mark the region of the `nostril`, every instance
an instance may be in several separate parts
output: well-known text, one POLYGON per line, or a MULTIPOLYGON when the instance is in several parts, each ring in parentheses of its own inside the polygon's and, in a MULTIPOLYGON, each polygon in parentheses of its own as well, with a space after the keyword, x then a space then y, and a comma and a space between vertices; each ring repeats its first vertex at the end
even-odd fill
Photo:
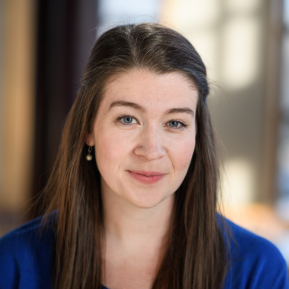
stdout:
POLYGON ((161 158, 162 156, 163 158, 164 152, 165 151, 161 146, 157 145, 141 145, 143 146, 138 146, 135 150, 135 154, 138 156, 140 156, 144 157, 148 160, 152 160, 161 158))

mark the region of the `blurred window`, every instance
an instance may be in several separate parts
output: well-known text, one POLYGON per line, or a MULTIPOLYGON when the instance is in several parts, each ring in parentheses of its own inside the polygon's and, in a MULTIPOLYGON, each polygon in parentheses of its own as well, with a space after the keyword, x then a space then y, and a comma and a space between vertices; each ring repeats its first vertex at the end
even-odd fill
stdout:
POLYGON ((98 15, 100 25, 99 25, 97 33, 99 35, 105 31, 113 27, 113 26, 130 23, 151 22, 157 22, 159 17, 159 13, 161 4, 161 0, 148 0, 144 1, 126 0, 118 1, 120 0, 99 0, 98 15))
POLYGON ((277 204, 277 211, 280 216, 285 220, 289 221, 289 80, 288 82, 289 74, 289 0, 284 0, 283 19, 283 27, 281 63, 281 85, 280 110, 279 140, 278 148, 277 171, 277 184, 280 195, 277 204))

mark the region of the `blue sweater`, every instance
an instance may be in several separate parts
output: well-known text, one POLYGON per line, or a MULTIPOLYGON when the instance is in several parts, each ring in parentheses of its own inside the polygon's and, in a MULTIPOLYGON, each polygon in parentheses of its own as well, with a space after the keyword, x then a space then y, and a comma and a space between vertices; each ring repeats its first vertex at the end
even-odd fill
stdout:
MULTIPOLYGON (((19 228, 9 233, 0 239, 0 289, 52 289, 52 282, 50 272, 50 265, 52 249, 52 245, 54 237, 52 229, 45 228, 40 235, 39 231, 41 219, 40 217, 25 224, 19 228)), ((286 264, 278 249, 268 241, 226 220, 227 226, 231 229, 235 242, 231 238, 230 243, 230 268, 225 280, 224 289, 282 289, 288 289, 288 274, 286 264)))

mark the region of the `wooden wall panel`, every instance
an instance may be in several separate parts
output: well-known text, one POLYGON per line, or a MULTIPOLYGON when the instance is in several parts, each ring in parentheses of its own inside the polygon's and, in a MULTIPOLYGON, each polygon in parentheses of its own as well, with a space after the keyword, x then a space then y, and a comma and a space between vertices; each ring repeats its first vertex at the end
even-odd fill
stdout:
POLYGON ((1 149, 2 161, 1 166, 0 201, 0 209, 5 211, 16 210, 25 207, 25 204, 30 196, 32 178, 33 152, 34 103, 35 51, 35 0, 7 0, 2 2, 2 43, 1 56, 2 60, 1 87, 1 133, 1 149))

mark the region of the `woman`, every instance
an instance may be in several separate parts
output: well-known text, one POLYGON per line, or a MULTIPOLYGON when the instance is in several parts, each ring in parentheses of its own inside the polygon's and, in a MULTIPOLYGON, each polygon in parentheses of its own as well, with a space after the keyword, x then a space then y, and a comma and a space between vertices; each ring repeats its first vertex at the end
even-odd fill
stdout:
POLYGON ((103 34, 95 44, 85 70, 80 90, 66 122, 57 160, 45 191, 45 217, 36 219, 2 238, 0 245, 0 263, 1 269, 0 288, 108 288, 113 289, 180 288, 289 288, 285 262, 276 248, 267 241, 250 233, 223 219, 216 211, 218 174, 214 140, 207 104, 209 90, 205 66, 193 46, 182 36, 176 32, 160 25, 146 24, 119 26, 103 34))

